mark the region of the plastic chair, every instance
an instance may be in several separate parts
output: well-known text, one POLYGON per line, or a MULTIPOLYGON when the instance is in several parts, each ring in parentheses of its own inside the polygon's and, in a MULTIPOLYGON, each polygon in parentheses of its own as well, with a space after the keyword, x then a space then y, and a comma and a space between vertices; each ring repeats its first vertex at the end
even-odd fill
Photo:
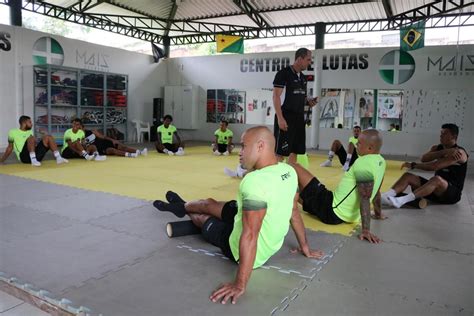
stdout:
POLYGON ((149 122, 145 122, 138 120, 132 120, 133 125, 134 124, 136 132, 136 139, 138 143, 142 143, 143 141, 143 133, 148 133, 148 136, 150 136, 150 124, 149 122))

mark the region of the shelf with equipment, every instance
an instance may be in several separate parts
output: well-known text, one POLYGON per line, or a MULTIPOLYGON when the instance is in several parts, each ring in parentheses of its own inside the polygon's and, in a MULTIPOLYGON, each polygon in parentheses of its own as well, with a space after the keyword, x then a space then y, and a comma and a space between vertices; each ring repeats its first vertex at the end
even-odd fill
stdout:
POLYGON ((39 137, 47 133, 54 136, 58 144, 62 143, 63 134, 71 125, 71 121, 75 118, 80 118, 86 127, 96 129, 105 134, 121 135, 123 140, 127 140, 128 128, 128 75, 116 74, 51 65, 38 65, 33 67, 34 114, 35 136, 39 137))

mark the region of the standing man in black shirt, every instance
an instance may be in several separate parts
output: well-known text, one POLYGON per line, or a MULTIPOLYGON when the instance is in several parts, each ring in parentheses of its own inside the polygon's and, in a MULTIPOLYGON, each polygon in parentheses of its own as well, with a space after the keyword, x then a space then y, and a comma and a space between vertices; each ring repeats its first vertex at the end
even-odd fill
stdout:
POLYGON ((427 199, 436 203, 445 204, 454 204, 460 201, 467 170, 468 155, 465 149, 457 145, 457 138, 459 133, 459 129, 457 125, 449 123, 442 125, 440 137, 440 144, 432 146, 430 150, 421 157, 421 163, 411 162, 405 162, 401 168, 418 169, 428 171, 435 171, 435 175, 429 180, 417 175, 407 172, 398 180, 390 190, 382 194, 382 202, 399 208, 405 204, 419 198, 425 197, 427 199), (412 193, 397 197, 409 186, 411 186, 412 193))
POLYGON ((305 76, 302 71, 307 69, 311 62, 311 51, 305 48, 301 48, 296 51, 294 64, 278 71, 273 82, 273 100, 275 111, 274 134, 276 141, 276 154, 281 157, 289 157, 289 163, 296 163, 297 154, 306 154, 306 149, 304 107, 307 103, 311 108, 317 103, 317 99, 307 99, 307 82, 305 76), (281 95, 285 89, 285 98, 283 104, 281 104, 281 95))

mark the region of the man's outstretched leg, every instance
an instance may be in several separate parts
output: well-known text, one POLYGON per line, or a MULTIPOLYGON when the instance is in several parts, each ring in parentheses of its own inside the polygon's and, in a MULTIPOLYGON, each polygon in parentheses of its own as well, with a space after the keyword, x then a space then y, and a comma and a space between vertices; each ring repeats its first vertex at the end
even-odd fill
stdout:
POLYGON ((160 200, 156 200, 153 204, 158 210, 170 212, 181 218, 188 214, 203 214, 222 219, 222 209, 226 203, 226 202, 217 201, 211 198, 197 200, 186 202, 177 194, 171 191, 169 191, 166 196, 169 203, 160 200))
POLYGON ((388 198, 394 207, 399 208, 405 204, 415 200, 415 199, 424 197, 433 194, 436 196, 441 197, 448 188, 448 182, 439 176, 435 176, 430 179, 424 184, 414 190, 412 186, 413 192, 405 196, 397 197, 392 196, 388 197, 388 198))
POLYGON ((410 185, 412 192, 421 186, 421 182, 420 177, 414 174, 406 172, 395 183, 390 190, 381 194, 381 200, 382 204, 391 206, 393 205, 389 198, 391 197, 395 197, 399 194, 405 191, 405 189, 410 185))
MULTIPOLYGON (((340 149, 342 147, 343 147, 342 143, 338 140, 334 140, 331 146, 331 148, 328 154, 328 159, 321 164, 320 166, 323 167, 331 167, 332 165, 332 161, 335 155, 340 149)), ((345 162, 345 157, 344 160, 345 162)))
POLYGON ((57 164, 68 163, 68 160, 62 157, 59 151, 56 143, 53 137, 49 135, 45 135, 42 139, 40 143, 36 146, 37 157, 41 161, 43 157, 47 150, 51 150, 56 160, 57 164), (41 158, 40 158, 37 156, 41 156, 41 158))

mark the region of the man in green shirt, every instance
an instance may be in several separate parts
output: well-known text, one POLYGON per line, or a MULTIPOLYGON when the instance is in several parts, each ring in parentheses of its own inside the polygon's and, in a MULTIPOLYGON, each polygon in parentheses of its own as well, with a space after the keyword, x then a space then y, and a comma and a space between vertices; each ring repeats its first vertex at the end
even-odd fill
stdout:
POLYGON ((358 239, 365 239, 372 243, 377 243, 381 240, 370 232, 370 201, 374 205, 375 219, 384 219, 381 210, 380 188, 383 181, 386 165, 384 158, 379 154, 382 143, 381 135, 375 130, 365 130, 359 135, 358 150, 359 157, 352 167, 344 175, 334 192, 329 191, 322 183, 307 170, 298 165, 294 166, 298 176, 300 195, 300 202, 303 206, 303 210, 317 217, 325 224, 339 224, 345 222, 352 223, 362 221, 362 231, 358 239))
POLYGON ((233 133, 228 127, 228 123, 225 119, 220 122, 220 128, 216 130, 214 134, 215 136, 215 141, 212 145, 214 155, 223 155, 227 156, 231 153, 234 147, 233 142, 232 144, 233 133))
POLYGON ((221 249, 224 254, 239 265, 235 281, 222 286, 213 293, 210 298, 214 302, 222 301, 224 305, 229 298, 234 305, 236 300, 243 294, 253 269, 261 266, 274 254, 280 249, 291 224, 300 246, 299 250, 306 256, 312 258, 319 258, 323 257, 323 252, 310 250, 306 237, 304 225, 296 203, 297 180, 295 171, 290 165, 278 162, 277 158, 274 153, 275 140, 271 132, 268 128, 261 126, 248 129, 242 136, 242 148, 240 154, 240 162, 247 170, 255 170, 248 173, 241 182, 236 201, 220 202, 210 198, 208 199, 186 202, 174 192, 169 191, 166 196, 169 203, 162 201, 155 201, 153 205, 161 211, 169 211, 180 217, 188 215, 196 226, 201 228, 204 239, 221 249))
POLYGON ((79 158, 83 158, 89 161, 91 160, 102 161, 106 160, 106 156, 99 155, 97 148, 95 145, 84 142, 85 138, 85 134, 82 128, 83 125, 81 119, 75 118, 72 122, 72 128, 65 131, 63 140, 62 155, 69 159, 79 158))
POLYGON ((174 120, 171 115, 165 115, 164 117, 163 124, 158 127, 157 130, 158 135, 157 140, 155 144, 156 150, 160 153, 164 153, 170 155, 184 155, 184 145, 179 136, 177 132, 177 128, 170 123, 174 120))
POLYGON ((344 171, 348 171, 358 157, 357 150, 358 138, 361 132, 360 126, 354 126, 353 131, 353 136, 349 138, 348 151, 346 151, 340 140, 334 140, 331 146, 331 148, 328 154, 328 159, 319 166, 323 167, 332 167, 332 161, 335 155, 337 155, 344 171))
POLYGON ((49 135, 43 136, 40 142, 37 143, 32 131, 32 122, 30 117, 22 115, 19 119, 20 128, 10 130, 8 134, 8 146, 4 154, 0 159, 0 163, 3 163, 13 151, 16 153, 17 159, 23 163, 30 163, 34 166, 41 166, 41 162, 48 150, 53 151, 53 154, 56 159, 57 164, 67 163, 68 161, 62 157, 58 150, 58 148, 53 137, 49 135))

